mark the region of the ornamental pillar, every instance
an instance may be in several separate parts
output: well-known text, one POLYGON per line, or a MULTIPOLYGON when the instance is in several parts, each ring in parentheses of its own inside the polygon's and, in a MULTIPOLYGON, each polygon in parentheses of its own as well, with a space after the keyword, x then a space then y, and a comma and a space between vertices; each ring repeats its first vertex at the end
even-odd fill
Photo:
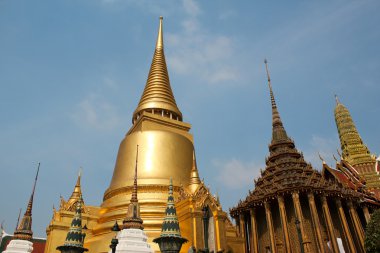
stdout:
POLYGON ((317 244, 319 251, 319 252, 324 253, 326 252, 324 243, 322 235, 321 227, 319 218, 315 202, 314 195, 311 191, 309 194, 308 192, 308 198, 311 215, 314 228, 314 230, 316 233, 317 240, 317 244))
POLYGON ((333 252, 335 253, 339 253, 339 248, 337 242, 337 238, 336 238, 333 224, 329 209, 326 196, 322 196, 321 199, 322 203, 322 207, 326 225, 329 237, 333 252))
POLYGON ((272 217, 270 206, 270 205, 266 200, 264 203, 266 215, 267 227, 270 234, 270 239, 271 253, 275 253, 277 252, 275 240, 275 234, 272 217))
POLYGON ((240 222, 240 230, 241 236, 244 240, 245 245, 244 248, 244 253, 246 253, 248 244, 247 246, 246 235, 247 237, 246 233, 245 224, 244 214, 242 212, 239 216, 240 222))
POLYGON ((343 229, 345 237, 347 240, 349 248, 352 253, 356 252, 356 251, 353 239, 350 231, 349 228, 341 201, 340 199, 336 199, 336 204, 343 229))
POLYGON ((310 242, 307 236, 304 223, 301 205, 300 203, 299 196, 298 192, 293 192, 292 195, 294 206, 294 208, 296 213, 296 217, 299 221, 300 223, 300 227, 302 239, 302 244, 305 252, 311 252, 310 246, 310 242))
POLYGON ((254 208, 253 207, 250 211, 251 221, 251 252, 249 253, 257 253, 259 252, 258 241, 258 233, 257 226, 256 213, 254 208))
POLYGON ((367 206, 365 204, 362 209, 363 209, 363 211, 365 218, 367 225, 370 219, 370 214, 367 206))
POLYGON ((347 203, 349 210, 350 215, 353 222, 354 223, 355 231, 359 240, 360 245, 363 251, 364 252, 365 252, 364 241, 364 232, 358 216, 356 211, 351 200, 350 199, 347 203))
POLYGON ((284 235, 285 249, 287 253, 291 253, 291 248, 289 236, 288 225, 286 213, 286 209, 285 207, 284 200, 283 196, 278 196, 279 211, 280 213, 281 222, 283 234, 284 235))

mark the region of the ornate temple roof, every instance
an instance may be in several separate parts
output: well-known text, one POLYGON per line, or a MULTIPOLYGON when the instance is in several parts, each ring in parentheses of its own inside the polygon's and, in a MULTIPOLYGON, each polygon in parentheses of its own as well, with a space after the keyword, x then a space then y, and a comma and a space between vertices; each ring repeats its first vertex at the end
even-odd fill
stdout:
POLYGON ((32 212, 34 195, 40 167, 40 163, 39 162, 35 179, 34 181, 32 193, 28 203, 27 208, 23 217, 21 221, 18 225, 14 233, 14 235, 13 239, 26 240, 31 241, 32 239, 33 234, 32 229, 32 212))
POLYGON ((262 205, 264 201, 271 199, 279 195, 283 195, 295 191, 306 191, 323 192, 327 194, 355 197, 360 197, 360 194, 350 189, 337 184, 333 181, 327 180, 316 170, 312 168, 311 164, 305 161, 302 153, 296 149, 294 141, 288 136, 283 124, 278 110, 273 91, 267 63, 265 59, 272 110, 272 139, 269 148, 269 157, 265 158, 266 166, 265 170, 261 170, 261 174, 259 178, 254 180, 255 184, 255 189, 249 193, 245 200, 239 202, 237 207, 233 208, 231 211, 232 214, 239 211, 240 209, 256 205, 262 205))
MULTIPOLYGON (((370 166, 376 162, 375 157, 371 156, 370 152, 366 145, 363 142, 357 130, 349 111, 339 100, 336 95, 336 106, 334 112, 336 125, 337 127, 341 144, 342 156, 345 160, 349 162, 354 167, 370 166)), ((359 171, 361 171, 365 168, 358 168, 359 171)))
POLYGON ((80 194, 79 199, 76 204, 76 208, 74 217, 72 221, 68 232, 63 246, 56 247, 58 251, 59 250, 63 252, 67 252, 71 250, 71 249, 75 249, 79 252, 87 251, 87 249, 83 248, 84 239, 86 235, 86 234, 82 232, 82 206, 83 200, 81 195, 80 194))
MULTIPOLYGON (((82 170, 80 169, 73 191, 69 199, 66 202, 62 196, 60 198, 60 210, 67 211, 75 212, 76 210, 77 204, 80 200, 81 201, 82 213, 89 213, 89 212, 85 206, 84 199, 83 201, 82 195, 81 182, 82 170)), ((52 209, 55 210, 55 208, 52 209)))
POLYGON ((143 221, 140 216, 140 207, 138 202, 137 193, 138 186, 137 183, 137 177, 138 157, 138 145, 137 147, 136 156, 135 171, 133 188, 132 195, 129 206, 128 207, 127 217, 123 220, 123 229, 127 229, 131 228, 144 230, 143 224, 143 221))
POLYGON ((132 123, 136 120, 141 112, 144 111, 152 112, 152 110, 163 110, 164 116, 169 117, 171 113, 173 118, 182 121, 182 114, 178 108, 171 88, 164 52, 163 33, 163 18, 160 16, 159 30, 154 54, 145 88, 137 108, 136 109, 133 114, 133 118, 132 123))

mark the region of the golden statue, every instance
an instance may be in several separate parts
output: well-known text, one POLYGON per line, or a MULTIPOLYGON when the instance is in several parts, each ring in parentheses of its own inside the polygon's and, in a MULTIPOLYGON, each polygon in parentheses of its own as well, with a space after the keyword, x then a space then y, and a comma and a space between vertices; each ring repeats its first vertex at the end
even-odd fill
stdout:
MULTIPOLYGON (((139 170, 137 175, 139 182, 138 189, 141 217, 144 223, 144 230, 149 238, 148 242, 159 252, 158 246, 151 241, 160 235, 162 223, 167 203, 167 191, 172 177, 173 181, 173 194, 177 200, 176 207, 182 235, 190 241, 183 246, 181 252, 187 252, 189 248, 193 246, 200 250, 206 247, 215 252, 223 250, 227 252, 242 252, 243 246, 243 239, 237 236, 236 230, 223 210, 217 198, 213 196, 205 185, 199 178, 194 149, 193 138, 189 132, 191 125, 182 121, 182 114, 177 105, 170 84, 164 52, 162 16, 160 17, 159 30, 153 58, 146 85, 138 105, 133 114, 131 127, 120 145, 113 176, 109 188, 104 192, 103 202, 100 207, 84 206, 83 220, 87 227, 85 246, 91 252, 108 252, 111 240, 114 235, 111 229, 116 220, 120 221, 125 218, 130 202, 129 198, 133 189, 136 145, 139 145, 139 170), (208 231, 203 231, 207 222, 208 231)), ((72 196, 67 202, 63 201, 59 210, 60 215, 55 215, 47 230, 48 237, 45 252, 55 252, 55 248, 63 242, 72 218, 73 206, 77 193, 72 196)), ((76 185, 74 192, 81 190, 76 185)))

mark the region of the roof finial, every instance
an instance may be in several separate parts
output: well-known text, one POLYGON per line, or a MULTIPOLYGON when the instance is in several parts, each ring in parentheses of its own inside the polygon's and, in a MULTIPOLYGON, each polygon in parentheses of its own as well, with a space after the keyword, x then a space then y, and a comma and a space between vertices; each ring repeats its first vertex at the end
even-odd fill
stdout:
POLYGON ((16 225, 16 229, 14 230, 17 230, 19 223, 22 210, 22 208, 20 208, 17 221, 16 225))
POLYGON ((272 88, 270 76, 268 67, 268 63, 267 59, 264 59, 264 61, 266 69, 267 76, 269 89, 270 89, 270 93, 272 108, 276 108, 277 107, 276 104, 272 88))
POLYGON ((158 35, 156 45, 156 49, 163 49, 163 18, 164 17, 160 16, 159 27, 158 35))
POLYGON ((335 97, 336 103, 337 105, 341 103, 340 102, 338 97, 335 93, 335 97))
POLYGON ((323 158, 319 152, 318 153, 319 159, 321 160, 323 164, 326 164, 325 160, 323 158))

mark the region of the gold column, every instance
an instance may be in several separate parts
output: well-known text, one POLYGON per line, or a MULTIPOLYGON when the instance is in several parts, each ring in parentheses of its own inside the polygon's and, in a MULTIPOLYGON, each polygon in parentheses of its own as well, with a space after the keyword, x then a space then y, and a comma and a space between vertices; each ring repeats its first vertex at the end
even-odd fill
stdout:
POLYGON ((264 203, 266 215, 267 227, 270 233, 270 237, 271 253, 275 253, 277 252, 275 240, 275 233, 273 224, 271 211, 270 209, 270 205, 266 200, 264 203))
POLYGON ((339 253, 339 248, 337 243, 337 239, 335 235, 334 228, 329 209, 327 201, 326 196, 322 196, 321 198, 322 202, 322 206, 323 212, 327 227, 329 237, 332 247, 334 253, 339 253))
POLYGON ((326 252, 324 243, 322 235, 321 227, 319 218, 315 202, 314 195, 311 191, 310 193, 308 193, 309 206, 310 208, 312 220, 314 227, 314 229, 316 233, 318 245, 319 252, 324 253, 326 252))
POLYGON ((285 206, 284 202, 284 198, 282 196, 278 196, 278 200, 280 215, 281 221, 285 244, 285 249, 287 253, 291 253, 291 248, 288 229, 288 224, 287 219, 285 206))
POLYGON ((255 210, 253 209, 250 210, 251 220, 251 252, 249 253, 257 253, 259 252, 258 243, 258 238, 257 223, 255 215, 255 210))
POLYGON ((365 252, 364 241, 364 232, 361 224, 356 211, 351 200, 350 199, 347 203, 347 204, 349 208, 350 215, 355 227, 355 230, 359 240, 360 244, 362 248, 363 252, 365 252))
POLYGON ((239 216, 240 224, 240 234, 241 236, 244 240, 244 253, 246 253, 247 246, 246 243, 246 236, 245 232, 246 232, 245 228, 245 224, 244 215, 242 212, 239 216))
POLYGON ((364 205, 363 207, 363 211, 365 218, 367 225, 370 219, 370 214, 367 206, 364 205))
POLYGON ((307 253, 307 252, 311 252, 310 245, 310 241, 309 241, 305 230, 303 216, 298 192, 293 192, 292 194, 294 206, 298 220, 300 221, 300 227, 303 244, 304 250, 307 253))
POLYGON ((350 251, 350 252, 355 253, 356 251, 353 239, 350 231, 348 225, 345 214, 343 209, 342 204, 340 199, 336 199, 336 204, 338 209, 339 215, 343 228, 345 236, 347 240, 350 251))

